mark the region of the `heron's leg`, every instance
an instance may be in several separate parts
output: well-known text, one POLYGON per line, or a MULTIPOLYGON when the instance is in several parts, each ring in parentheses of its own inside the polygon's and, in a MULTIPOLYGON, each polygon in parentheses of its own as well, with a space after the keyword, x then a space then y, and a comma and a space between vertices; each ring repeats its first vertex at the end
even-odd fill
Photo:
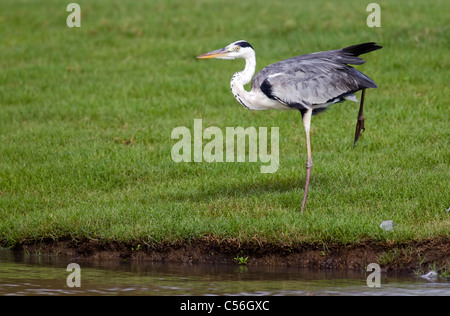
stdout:
POLYGON ((312 111, 311 109, 305 112, 303 116, 303 124, 305 129, 306 137, 307 153, 306 174, 305 186, 303 199, 301 211, 305 211, 306 202, 307 200, 307 196, 312 167, 312 158, 311 154, 310 137, 310 127, 312 111))
POLYGON ((361 131, 363 131, 365 130, 364 123, 363 108, 365 93, 365 89, 362 89, 360 105, 355 133, 354 143, 353 147, 355 147, 356 143, 359 138, 361 131))

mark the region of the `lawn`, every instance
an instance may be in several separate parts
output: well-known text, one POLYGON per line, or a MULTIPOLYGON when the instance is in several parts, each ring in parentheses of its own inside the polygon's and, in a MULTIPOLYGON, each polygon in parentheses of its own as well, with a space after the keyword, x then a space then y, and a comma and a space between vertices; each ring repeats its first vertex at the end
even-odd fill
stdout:
POLYGON ((48 1, 1 0, 0 9, 0 246, 13 246, 23 242, 64 239, 154 243, 191 240, 208 236, 245 242, 265 242, 285 244, 309 243, 410 242, 434 239, 449 240, 450 227, 450 137, 449 82, 450 56, 449 1, 378 1, 381 8, 381 27, 369 28, 366 24, 368 1, 291 1, 261 2, 236 0, 172 1, 77 1, 81 7, 81 28, 69 28, 66 24, 68 2, 48 1), (306 213, 300 213, 305 174, 306 148, 300 113, 292 111, 248 111, 235 100, 229 90, 229 81, 234 73, 243 69, 244 61, 196 60, 195 56, 241 39, 249 41, 257 52, 257 71, 267 65, 296 55, 339 48, 368 41, 377 42, 385 48, 364 56, 368 63, 356 67, 376 81, 380 88, 367 90, 365 107, 366 129, 354 150, 352 145, 359 104, 351 102, 337 104, 324 113, 313 117, 311 134, 314 163, 306 213), (226 127, 279 127, 279 169, 273 173, 260 173, 261 162, 173 162, 170 151, 178 141, 170 138, 173 129, 182 125, 193 131, 194 119, 202 119, 203 129, 214 125, 225 132, 226 127), (396 225, 393 231, 386 232, 378 226, 385 220, 393 220, 396 225))

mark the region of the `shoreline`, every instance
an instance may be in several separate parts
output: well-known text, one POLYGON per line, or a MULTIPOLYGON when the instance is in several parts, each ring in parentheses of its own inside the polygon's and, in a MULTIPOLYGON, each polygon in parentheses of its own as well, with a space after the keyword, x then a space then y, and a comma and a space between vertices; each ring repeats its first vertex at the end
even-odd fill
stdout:
POLYGON ((450 269, 450 240, 441 238, 403 243, 375 242, 362 242, 358 244, 345 245, 341 244, 312 244, 300 243, 296 245, 289 245, 269 243, 241 243, 233 239, 218 240, 211 237, 204 237, 187 242, 148 244, 142 244, 138 242, 123 242, 99 240, 86 240, 82 241, 68 240, 45 240, 32 242, 28 241, 17 245, 11 249, 32 253, 66 256, 74 260, 79 259, 106 260, 141 261, 188 264, 234 264, 282 266, 301 268, 355 270, 366 270, 367 265, 371 263, 378 263, 383 270, 402 272, 426 271, 431 266, 440 269, 450 269))

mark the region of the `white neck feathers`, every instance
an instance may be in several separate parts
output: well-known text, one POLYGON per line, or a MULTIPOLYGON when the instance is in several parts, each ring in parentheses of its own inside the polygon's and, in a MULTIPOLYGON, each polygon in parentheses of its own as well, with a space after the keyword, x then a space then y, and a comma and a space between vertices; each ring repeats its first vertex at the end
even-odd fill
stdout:
POLYGON ((235 73, 232 78, 230 83, 230 87, 233 94, 236 99, 244 106, 249 109, 253 109, 251 98, 251 93, 244 89, 244 85, 250 82, 255 72, 256 64, 256 58, 254 53, 245 58, 246 64, 244 70, 240 72, 235 73))

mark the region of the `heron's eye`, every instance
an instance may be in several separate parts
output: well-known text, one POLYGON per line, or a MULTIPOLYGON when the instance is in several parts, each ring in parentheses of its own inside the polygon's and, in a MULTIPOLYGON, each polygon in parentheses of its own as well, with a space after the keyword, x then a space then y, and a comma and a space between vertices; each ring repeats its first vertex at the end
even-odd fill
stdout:
POLYGON ((241 47, 237 45, 235 48, 237 52, 238 51, 239 51, 241 47))

